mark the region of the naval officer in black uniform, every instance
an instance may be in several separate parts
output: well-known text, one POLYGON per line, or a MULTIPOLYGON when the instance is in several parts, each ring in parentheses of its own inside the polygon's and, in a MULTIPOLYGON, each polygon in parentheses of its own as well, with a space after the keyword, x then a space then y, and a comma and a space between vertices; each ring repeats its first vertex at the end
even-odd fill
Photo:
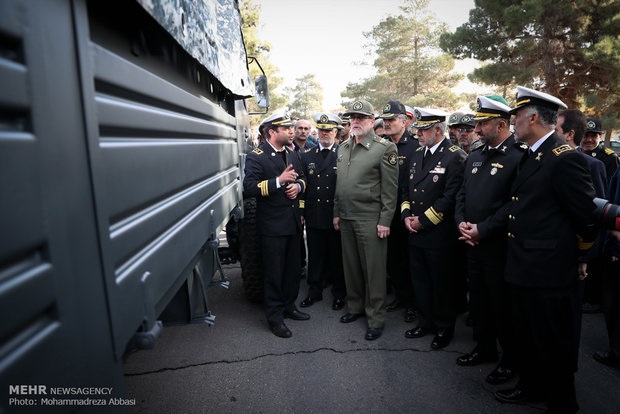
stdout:
POLYGON ((451 261, 452 251, 457 241, 457 233, 454 221, 454 210, 457 193, 461 186, 466 153, 443 136, 446 130, 445 118, 448 114, 440 110, 416 108, 415 113, 419 139, 421 146, 412 156, 408 170, 409 174, 407 185, 401 188, 401 216, 409 233, 409 248, 410 268, 416 306, 419 313, 419 324, 417 328, 406 331, 405 336, 409 338, 417 338, 436 332, 430 348, 437 349, 446 347, 453 337, 456 315, 454 274, 451 261))
POLYGON ((303 214, 307 231, 308 255, 308 293, 305 299, 300 303, 301 307, 310 307, 317 301, 322 300, 324 287, 332 281, 332 309, 339 310, 344 307, 346 292, 342 261, 342 253, 340 235, 333 227, 333 203, 336 186, 336 171, 338 145, 335 141, 341 122, 339 117, 330 113, 320 113, 313 116, 318 130, 319 146, 308 149, 300 155, 304 174, 307 180, 307 189, 305 195, 303 214))
POLYGON ((486 378, 487 382, 494 384, 504 383, 512 377, 514 371, 512 326, 510 312, 508 285, 503 278, 506 259, 506 222, 502 213, 495 215, 510 198, 510 187, 516 175, 519 163, 528 145, 516 142, 510 130, 510 107, 502 97, 495 95, 477 97, 477 111, 473 119, 476 123, 475 131, 483 146, 473 149, 466 162, 463 184, 457 196, 455 221, 462 235, 460 239, 467 243, 467 271, 469 279, 470 309, 473 321, 473 330, 476 346, 473 351, 457 358, 457 365, 474 366, 486 362, 494 362, 498 359, 497 344, 498 339, 503 351, 501 362, 486 378))
POLYGON ((594 193, 587 162, 580 154, 562 140, 554 131, 559 108, 567 108, 563 102, 548 94, 519 86, 516 107, 511 111, 514 116, 512 122, 516 139, 529 145, 530 150, 525 153, 510 191, 511 200, 506 206, 505 213, 508 217, 508 250, 505 277, 510 286, 515 330, 517 363, 520 380, 515 388, 497 391, 494 396, 502 402, 521 403, 538 399, 547 399, 550 413, 575 413, 578 409, 573 375, 577 371, 578 329, 581 314, 578 299, 578 279, 586 275, 585 267, 579 264, 579 258, 591 245, 597 233, 593 227, 594 193))
POLYGON ((300 206, 300 195, 307 189, 300 160, 296 152, 288 147, 293 134, 293 122, 285 115, 274 114, 265 120, 263 128, 267 138, 259 147, 248 154, 245 167, 244 196, 257 197, 257 211, 258 229, 261 237, 264 273, 264 305, 266 317, 273 335, 286 338, 293 335, 284 322, 284 318, 299 320, 310 319, 309 315, 297 310, 295 303, 299 290, 300 254, 299 247, 302 229, 300 206))

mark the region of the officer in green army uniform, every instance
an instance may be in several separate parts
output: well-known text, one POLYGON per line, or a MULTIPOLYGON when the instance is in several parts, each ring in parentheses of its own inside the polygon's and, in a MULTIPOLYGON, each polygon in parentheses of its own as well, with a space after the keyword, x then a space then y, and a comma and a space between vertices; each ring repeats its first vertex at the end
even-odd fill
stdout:
POLYGON ((339 146, 337 161, 337 181, 334 202, 334 228, 341 232, 344 272, 347 295, 348 312, 339 319, 343 323, 351 323, 365 314, 369 325, 364 339, 371 340, 379 338, 383 331, 385 319, 387 238, 389 234, 391 221, 396 207, 398 180, 398 157, 396 145, 390 141, 376 136, 373 131, 374 119, 374 109, 371 104, 365 101, 356 101, 344 115, 350 115, 351 129, 351 137, 339 146))

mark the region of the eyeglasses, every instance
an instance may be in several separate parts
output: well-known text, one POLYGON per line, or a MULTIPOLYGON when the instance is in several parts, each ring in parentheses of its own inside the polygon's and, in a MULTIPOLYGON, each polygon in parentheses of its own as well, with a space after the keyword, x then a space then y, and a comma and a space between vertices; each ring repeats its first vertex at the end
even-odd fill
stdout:
POLYGON ((357 114, 353 114, 350 116, 350 120, 358 120, 371 119, 371 117, 369 116, 357 114))
POLYGON ((473 131, 475 129, 471 128, 456 128, 458 132, 468 132, 468 133, 473 131))

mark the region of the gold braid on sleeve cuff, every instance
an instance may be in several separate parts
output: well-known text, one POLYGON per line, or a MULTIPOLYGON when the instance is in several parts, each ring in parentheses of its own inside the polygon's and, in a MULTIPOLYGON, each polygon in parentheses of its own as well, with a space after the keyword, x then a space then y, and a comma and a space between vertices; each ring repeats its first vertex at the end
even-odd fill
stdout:
POLYGON ((401 203, 401 213, 405 211, 406 210, 410 210, 411 206, 409 201, 405 201, 401 203))
POLYGON ((306 188, 306 183, 303 179, 299 179, 298 182, 301 183, 302 188, 301 192, 305 192, 306 188))
POLYGON ((270 196, 269 195, 268 184, 268 180, 265 180, 257 184, 261 191, 261 195, 264 197, 270 196))
POLYGON ((577 235, 578 247, 578 249, 582 251, 586 251, 590 249, 594 244, 594 242, 584 242, 581 236, 577 235))
POLYGON ((424 214, 434 225, 438 225, 443 219, 443 213, 439 213, 435 211, 433 207, 427 209, 424 214))
POLYGON ((305 200, 299 200, 299 207, 301 208, 305 208, 305 200))

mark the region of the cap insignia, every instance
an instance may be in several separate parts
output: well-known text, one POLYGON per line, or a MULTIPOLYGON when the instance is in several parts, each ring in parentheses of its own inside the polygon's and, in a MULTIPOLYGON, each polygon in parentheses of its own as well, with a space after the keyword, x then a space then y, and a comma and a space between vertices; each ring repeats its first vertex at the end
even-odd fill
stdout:
POLYGON ((352 107, 353 110, 358 110, 362 109, 363 105, 362 102, 358 101, 354 103, 352 107))
POLYGON ((416 110, 414 111, 416 120, 421 120, 422 116, 419 110, 418 109, 414 109, 416 110))
POLYGON ((594 129, 595 127, 596 126, 594 121, 589 121, 587 124, 587 128, 590 129, 594 129))
POLYGON ((384 108, 383 107, 383 112, 385 113, 389 112, 391 108, 390 104, 386 104, 384 108))
POLYGON ((328 116, 324 114, 322 116, 321 114, 320 121, 323 125, 324 124, 328 122, 328 116))
POLYGON ((480 111, 482 108, 481 102, 479 98, 477 100, 477 111, 480 111))

